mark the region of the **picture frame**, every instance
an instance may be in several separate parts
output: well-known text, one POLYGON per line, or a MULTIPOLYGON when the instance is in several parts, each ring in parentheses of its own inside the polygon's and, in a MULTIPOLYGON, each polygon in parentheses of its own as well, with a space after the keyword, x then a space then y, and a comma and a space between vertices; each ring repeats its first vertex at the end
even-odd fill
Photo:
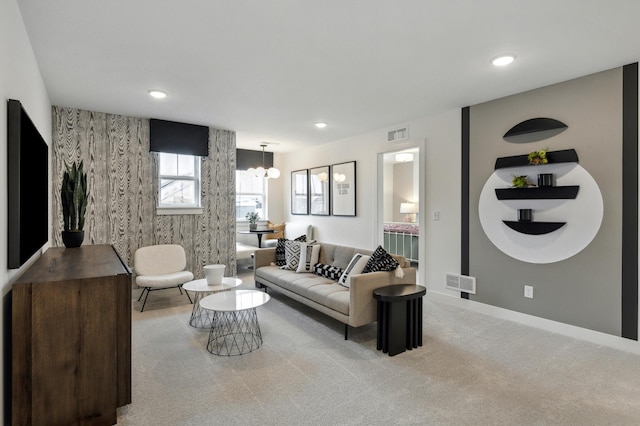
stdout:
POLYGON ((291 172, 291 214, 298 215, 309 215, 309 188, 308 169, 304 169, 291 172))
POLYGON ((333 216, 356 216, 356 161, 347 162, 331 165, 331 208, 333 216))
POLYGON ((309 185, 310 207, 310 214, 313 215, 326 216, 330 215, 330 194, 331 190, 330 167, 329 165, 309 169, 309 185))

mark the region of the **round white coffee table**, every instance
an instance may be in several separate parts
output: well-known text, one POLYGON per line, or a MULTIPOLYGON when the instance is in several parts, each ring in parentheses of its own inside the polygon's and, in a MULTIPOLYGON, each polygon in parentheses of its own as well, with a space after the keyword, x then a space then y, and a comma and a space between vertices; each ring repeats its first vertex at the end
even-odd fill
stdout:
POLYGON ((235 291, 219 293, 207 296, 201 299, 199 303, 202 308, 213 312, 213 316, 207 346, 207 350, 213 354, 226 356, 235 355, 241 355, 258 349, 263 342, 256 312, 256 308, 268 302, 271 296, 263 292, 254 290, 239 290, 235 291))
POLYGON ((223 277, 221 285, 208 286, 206 279, 200 279, 191 281, 184 284, 182 288, 195 294, 194 299, 192 312, 189 323, 192 327, 201 328, 210 328, 212 318, 210 312, 202 309, 199 302, 202 298, 211 294, 226 291, 234 288, 242 284, 242 279, 231 277, 223 277))

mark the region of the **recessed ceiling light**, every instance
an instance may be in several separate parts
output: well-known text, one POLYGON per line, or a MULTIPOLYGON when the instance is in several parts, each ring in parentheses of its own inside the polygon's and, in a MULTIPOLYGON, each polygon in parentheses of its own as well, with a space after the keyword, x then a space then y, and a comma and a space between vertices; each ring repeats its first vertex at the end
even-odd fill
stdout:
POLYGON ((505 54, 493 58, 492 60, 491 58, 491 63, 495 66, 499 66, 499 67, 508 65, 512 63, 515 59, 517 55, 511 54, 505 54))
POLYGON ((322 122, 319 122, 315 123, 315 125, 317 128, 324 128, 328 125, 326 123, 322 122))
POLYGON ((159 90, 149 90, 148 92, 151 97, 158 99, 162 99, 166 97, 167 95, 167 93, 163 91, 159 90))

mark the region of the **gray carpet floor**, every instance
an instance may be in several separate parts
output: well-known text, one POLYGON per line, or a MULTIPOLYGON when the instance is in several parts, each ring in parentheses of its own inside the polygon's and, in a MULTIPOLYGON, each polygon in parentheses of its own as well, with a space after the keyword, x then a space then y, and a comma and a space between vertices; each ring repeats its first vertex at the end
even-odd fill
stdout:
MULTIPOLYGON (((223 357, 212 355, 205 348, 209 332, 188 326, 192 305, 174 289, 152 293, 144 312, 139 312, 141 303, 133 301, 133 403, 118 410, 119 425, 540 425, 640 425, 640 356, 477 313, 424 298, 423 347, 390 357, 376 350, 376 324, 350 330, 350 340, 344 341, 342 324, 275 292, 269 302, 257 310, 264 343, 255 351, 241 356, 223 357)), ((251 274, 244 272, 242 288, 254 288, 251 274)))

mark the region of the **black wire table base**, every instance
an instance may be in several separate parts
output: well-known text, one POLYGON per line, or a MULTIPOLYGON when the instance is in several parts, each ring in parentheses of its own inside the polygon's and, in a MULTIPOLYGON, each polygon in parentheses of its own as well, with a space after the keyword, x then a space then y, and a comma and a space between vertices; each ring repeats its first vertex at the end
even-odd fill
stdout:
POLYGON ((240 355, 251 352, 259 348, 263 342, 257 316, 256 308, 233 312, 214 311, 207 346, 207 350, 212 354, 224 356, 229 356, 240 355))

